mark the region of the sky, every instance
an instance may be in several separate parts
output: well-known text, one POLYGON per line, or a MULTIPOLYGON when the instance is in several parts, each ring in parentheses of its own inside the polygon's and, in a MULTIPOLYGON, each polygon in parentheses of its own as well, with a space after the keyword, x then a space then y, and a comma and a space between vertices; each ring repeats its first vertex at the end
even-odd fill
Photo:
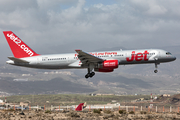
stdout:
POLYGON ((154 48, 159 48, 169 46, 180 46, 180 6, 180 0, 15 0, 0 0, 0 32, 1 30, 0 38, 1 42, 0 47, 0 53, 1 57, 0 61, 6 60, 8 56, 13 56, 2 31, 12 31, 26 43, 30 47, 39 54, 48 54, 69 53, 67 52, 73 53, 75 49, 81 49, 85 51, 91 51, 108 48, 117 48, 121 49, 121 47, 129 49, 154 48))

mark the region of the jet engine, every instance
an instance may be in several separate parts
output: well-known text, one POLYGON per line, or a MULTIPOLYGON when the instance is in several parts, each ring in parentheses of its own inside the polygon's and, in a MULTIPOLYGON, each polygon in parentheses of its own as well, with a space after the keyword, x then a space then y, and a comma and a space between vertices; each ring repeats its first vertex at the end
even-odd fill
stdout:
POLYGON ((119 64, 118 60, 107 60, 103 62, 99 64, 98 64, 97 68, 94 69, 94 71, 101 72, 113 72, 114 70, 114 69, 118 68, 118 62, 119 64))
POLYGON ((98 68, 109 69, 114 69, 118 68, 118 62, 119 64, 118 60, 107 60, 103 62, 99 64, 98 63, 98 68))

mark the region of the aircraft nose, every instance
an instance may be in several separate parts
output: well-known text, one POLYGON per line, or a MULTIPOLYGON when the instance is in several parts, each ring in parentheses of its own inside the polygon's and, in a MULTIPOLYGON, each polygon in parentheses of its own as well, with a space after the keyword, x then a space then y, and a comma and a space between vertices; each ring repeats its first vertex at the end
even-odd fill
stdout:
POLYGON ((176 57, 174 55, 174 60, 176 60, 176 57))
POLYGON ((177 59, 176 58, 175 56, 172 56, 172 59, 173 61, 177 59))

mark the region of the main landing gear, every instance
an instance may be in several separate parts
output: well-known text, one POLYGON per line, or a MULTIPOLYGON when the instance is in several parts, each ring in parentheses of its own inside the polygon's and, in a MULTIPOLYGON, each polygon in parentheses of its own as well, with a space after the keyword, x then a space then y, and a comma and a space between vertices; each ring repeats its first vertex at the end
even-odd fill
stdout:
POLYGON ((158 72, 157 68, 159 67, 157 65, 160 63, 155 63, 155 68, 154 73, 157 73, 158 72))
POLYGON ((86 79, 90 77, 90 78, 94 76, 95 74, 95 72, 90 72, 92 73, 87 73, 85 76, 86 79))
POLYGON ((96 73, 91 71, 94 69, 94 65, 92 64, 90 64, 88 68, 88 72, 85 76, 86 79, 90 77, 90 78, 94 76, 95 74, 96 73))

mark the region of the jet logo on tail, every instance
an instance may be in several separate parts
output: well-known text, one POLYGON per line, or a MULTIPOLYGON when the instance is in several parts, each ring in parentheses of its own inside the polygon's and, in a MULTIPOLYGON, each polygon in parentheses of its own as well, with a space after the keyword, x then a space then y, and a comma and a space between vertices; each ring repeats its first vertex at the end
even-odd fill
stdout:
POLYGON ((37 54, 23 42, 23 41, 10 31, 5 31, 3 32, 10 46, 13 53, 16 58, 28 57, 37 56, 35 55, 39 55, 37 54))

